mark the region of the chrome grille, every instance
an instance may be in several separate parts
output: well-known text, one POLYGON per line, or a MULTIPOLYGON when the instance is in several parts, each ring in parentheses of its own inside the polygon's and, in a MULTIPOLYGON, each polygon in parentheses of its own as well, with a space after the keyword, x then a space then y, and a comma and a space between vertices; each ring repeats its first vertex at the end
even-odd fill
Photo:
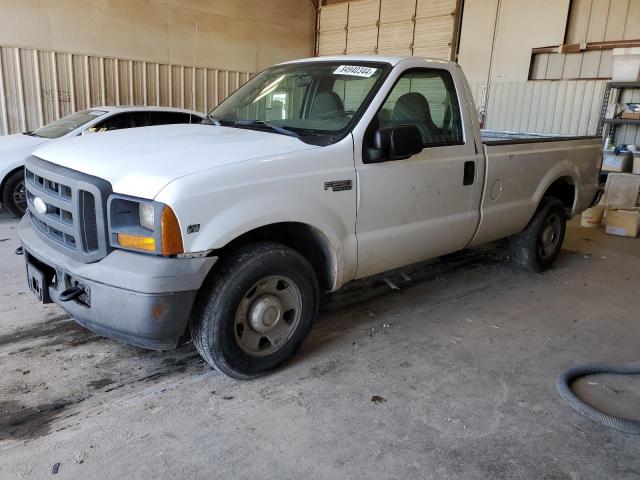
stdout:
POLYGON ((107 198, 111 190, 110 184, 104 180, 53 164, 32 156, 28 158, 25 167, 25 181, 29 214, 33 225, 49 243, 78 260, 87 263, 99 260, 107 254, 110 248, 107 240, 106 217, 105 211, 107 198), (40 212, 36 207, 37 202, 40 207, 40 212), (44 204, 46 211, 42 212, 44 204))

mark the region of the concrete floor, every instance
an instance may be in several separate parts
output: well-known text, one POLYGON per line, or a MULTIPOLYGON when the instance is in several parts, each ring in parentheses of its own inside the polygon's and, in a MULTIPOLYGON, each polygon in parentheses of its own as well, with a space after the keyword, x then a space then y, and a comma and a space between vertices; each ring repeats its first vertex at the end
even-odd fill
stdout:
MULTIPOLYGON (((640 477, 640 438, 600 427, 575 413, 559 400, 554 387, 556 376, 568 366, 588 361, 638 361, 640 330, 640 240, 613 237, 571 224, 564 250, 553 270, 540 276, 515 270, 509 264, 503 244, 493 244, 404 270, 411 282, 396 272, 389 277, 401 288, 393 291, 379 278, 356 284, 330 299, 299 355, 284 369, 253 382, 235 382, 207 368, 190 344, 174 352, 149 352, 104 340, 77 326, 56 307, 38 305, 25 287, 23 258, 15 256, 17 221, 0 219, 0 478, 51 478, 53 465, 60 463, 57 478, 80 479, 90 478, 377 479, 522 479, 619 479, 640 477)), ((600 376, 579 383, 580 393, 616 413, 640 418, 640 379, 600 376)))

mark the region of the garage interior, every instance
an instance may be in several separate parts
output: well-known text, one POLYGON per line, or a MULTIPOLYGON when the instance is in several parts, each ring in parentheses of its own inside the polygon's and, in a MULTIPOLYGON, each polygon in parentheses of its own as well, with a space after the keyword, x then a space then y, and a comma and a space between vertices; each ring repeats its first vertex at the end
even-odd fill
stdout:
MULTIPOLYGON (((208 367, 190 342, 172 351, 152 351, 121 344, 83 329, 56 305, 39 305, 26 284, 24 257, 13 254, 19 245, 18 219, 0 209, 0 453, 1 479, 62 478, 297 478, 640 479, 639 437, 598 425, 571 409, 556 392, 556 379, 564 370, 583 363, 638 363, 640 301, 636 295, 640 269, 640 0, 295 0, 191 1, 1 0, 0 5, 0 136, 31 131, 71 113, 102 105, 154 105, 208 112, 264 68, 291 59, 330 55, 404 55, 458 62, 466 75, 483 129, 603 138, 602 195, 599 204, 570 220, 560 256, 550 270, 536 275, 511 266, 507 242, 502 240, 350 283, 325 298, 312 331, 293 360, 271 374, 246 382, 231 379, 208 367), (622 225, 611 221, 623 212, 622 225)), ((584 376, 572 389, 592 406, 617 416, 640 421, 640 380, 635 374, 584 376)))

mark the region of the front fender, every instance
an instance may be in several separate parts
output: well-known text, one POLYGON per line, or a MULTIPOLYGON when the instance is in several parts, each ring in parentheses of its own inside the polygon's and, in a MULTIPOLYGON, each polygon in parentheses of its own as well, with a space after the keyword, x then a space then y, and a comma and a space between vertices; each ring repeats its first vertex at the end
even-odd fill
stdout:
POLYGON ((326 246, 331 255, 335 275, 334 284, 338 285, 354 277, 357 264, 357 246, 355 234, 356 204, 356 180, 352 138, 349 136, 336 144, 303 152, 294 152, 273 158, 245 161, 180 178, 169 184, 155 198, 171 206, 180 222, 185 252, 197 252, 222 248, 238 237, 257 228, 284 222, 294 222, 310 226, 326 240, 326 246), (349 181, 350 188, 335 191, 325 184, 338 180, 349 181))

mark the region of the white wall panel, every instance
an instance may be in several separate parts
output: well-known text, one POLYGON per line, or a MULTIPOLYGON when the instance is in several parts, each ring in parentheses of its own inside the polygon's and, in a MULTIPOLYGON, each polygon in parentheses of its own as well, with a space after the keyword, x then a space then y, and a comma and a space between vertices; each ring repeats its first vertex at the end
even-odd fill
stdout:
MULTIPOLYGON (((485 128, 490 129, 539 133, 582 135, 595 134, 606 81, 602 80, 580 80, 578 81, 536 81, 514 82, 497 82, 490 85, 488 96, 487 115, 485 121, 485 128)), ((482 99, 484 84, 476 83, 471 86, 477 104, 482 99)), ((635 139, 637 132, 628 132, 627 137, 628 143, 635 139)), ((624 98, 640 98, 640 89, 635 97, 631 94, 624 98)), ((625 132, 621 132, 620 138, 625 138, 625 132)))
POLYGON ((199 66, 171 65, 127 59, 103 57, 14 47, 0 46, 0 135, 32 130, 72 112, 102 105, 157 105, 190 108, 204 112, 209 110, 249 79, 250 73, 216 69, 199 66))

